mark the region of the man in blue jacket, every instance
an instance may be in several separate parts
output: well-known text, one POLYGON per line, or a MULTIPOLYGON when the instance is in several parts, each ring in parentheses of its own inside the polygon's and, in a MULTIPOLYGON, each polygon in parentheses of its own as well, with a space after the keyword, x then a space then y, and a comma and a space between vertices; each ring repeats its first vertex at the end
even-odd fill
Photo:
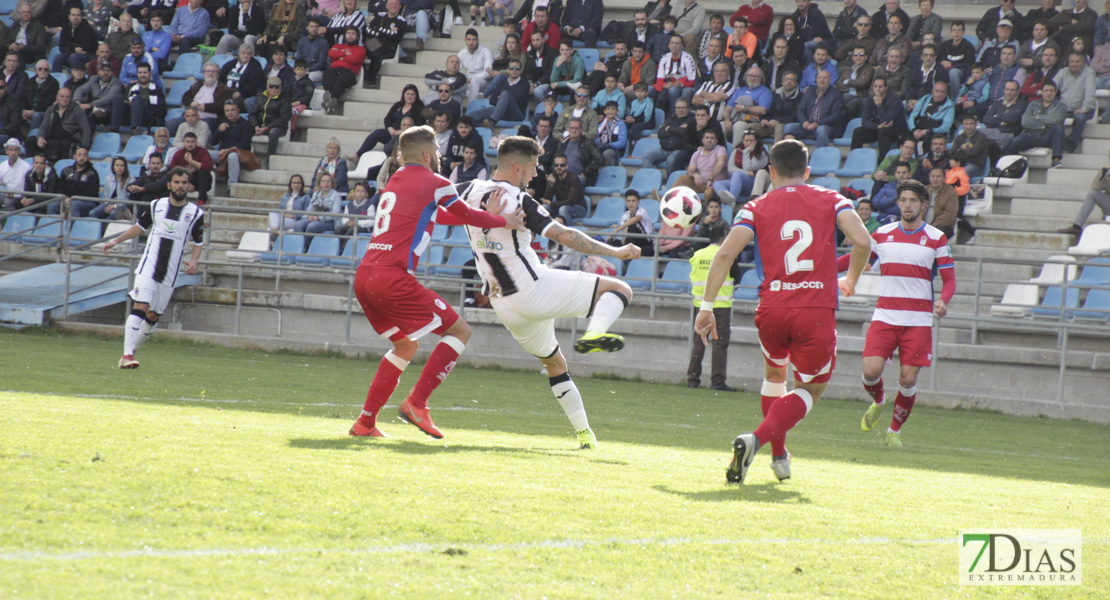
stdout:
POLYGON ((828 71, 821 70, 816 75, 816 85, 812 86, 805 92, 796 112, 797 123, 788 124, 784 128, 784 134, 792 134, 798 139, 815 138, 817 147, 829 146, 832 138, 840 132, 843 109, 841 93, 831 86, 831 76, 828 71))
POLYGON ((955 107, 953 102, 948 97, 947 81, 939 80, 934 83, 931 96, 924 96, 917 101, 913 110, 908 117, 908 123, 911 134, 916 141, 925 142, 934 133, 947 135, 951 130, 954 120, 955 107))
POLYGON ((832 40, 833 36, 825 16, 821 10, 811 4, 809 0, 796 0, 797 10, 790 15, 796 20, 799 32, 805 43, 805 56, 807 62, 813 61, 813 51, 827 40, 832 40))

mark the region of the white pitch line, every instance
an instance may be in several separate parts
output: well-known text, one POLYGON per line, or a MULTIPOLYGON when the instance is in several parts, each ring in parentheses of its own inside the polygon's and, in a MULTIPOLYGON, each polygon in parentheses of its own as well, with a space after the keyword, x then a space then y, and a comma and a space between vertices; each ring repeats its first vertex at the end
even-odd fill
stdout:
MULTIPOLYGON (((14 390, 0 391, 0 395, 24 393, 47 396, 118 400, 163 401, 215 404, 243 404, 265 406, 277 405, 315 407, 358 408, 355 403, 301 402, 280 402, 263 400, 198 398, 187 397, 167 398, 104 394, 87 394, 44 392, 22 392, 14 390)), ((1065 455, 1021 453, 1007 450, 945 446, 915 441, 914 446, 924 450, 1032 458, 1062 460, 1080 462, 1090 458, 1065 455)), ((505 408, 489 408, 473 406, 436 406, 437 411, 491 412, 534 417, 550 417, 553 413, 524 411, 505 408)), ((848 437, 841 437, 817 433, 797 434, 807 438, 857 445, 862 444, 848 437)), ((714 425, 671 423, 672 427, 705 430, 714 425)), ((385 407, 396 407, 390 404, 385 407)), ((722 431, 728 430, 721 426, 722 431)))
POLYGON ((122 558, 184 558, 222 556, 269 556, 312 553, 321 554, 381 554, 441 552, 450 549, 497 552, 533 549, 574 549, 602 545, 649 546, 671 546, 691 544, 704 545, 739 545, 766 544, 770 545, 827 544, 876 545, 898 544, 919 545, 956 544, 957 538, 924 539, 920 540, 878 537, 846 539, 842 540, 783 538, 745 539, 713 539, 703 540, 680 537, 659 539, 641 538, 625 539, 613 538, 594 540, 543 540, 531 542, 487 544, 449 543, 430 544, 420 543, 345 549, 327 548, 279 548, 271 547, 249 548, 171 549, 144 548, 135 550, 97 552, 89 551, 54 553, 39 551, 16 551, 0 553, 0 561, 25 562, 50 560, 63 561, 122 558))
MULTIPOLYGON (((171 549, 144 548, 133 550, 99 552, 91 551, 52 553, 40 551, 22 551, 0 552, 0 562, 73 561, 94 559, 141 558, 203 558, 217 556, 276 556, 302 554, 386 554, 443 552, 453 549, 492 552, 517 551, 533 549, 579 549, 587 547, 608 545, 665 547, 684 545, 726 546, 779 545, 800 545, 807 544, 863 546, 898 545, 956 545, 958 538, 910 539, 875 537, 837 539, 817 538, 778 538, 698 539, 683 537, 657 539, 645 538, 611 538, 595 540, 543 540, 531 542, 482 544, 462 543, 441 543, 433 544, 419 543, 344 549, 340 548, 283 548, 269 547, 247 548, 171 549)), ((1110 538, 1083 539, 1084 546, 1101 546, 1110 544, 1110 538)))

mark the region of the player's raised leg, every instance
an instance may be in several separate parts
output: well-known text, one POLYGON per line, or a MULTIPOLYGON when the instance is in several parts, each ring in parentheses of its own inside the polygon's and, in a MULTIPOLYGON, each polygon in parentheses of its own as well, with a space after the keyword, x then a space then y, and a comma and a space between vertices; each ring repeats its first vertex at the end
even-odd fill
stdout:
POLYGON ((625 342, 623 337, 608 331, 630 302, 632 295, 631 287, 623 281, 606 277, 600 277, 586 333, 575 342, 575 351, 579 353, 603 352, 614 352, 623 349, 625 342))

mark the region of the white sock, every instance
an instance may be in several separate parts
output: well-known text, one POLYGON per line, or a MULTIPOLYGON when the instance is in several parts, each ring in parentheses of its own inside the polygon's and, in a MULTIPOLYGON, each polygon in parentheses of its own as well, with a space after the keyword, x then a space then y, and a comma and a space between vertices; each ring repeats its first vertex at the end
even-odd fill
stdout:
POLYGON ((130 314, 127 318, 125 325, 124 356, 129 356, 134 354, 135 350, 138 346, 141 329, 141 325, 145 322, 143 318, 134 314, 130 314))
POLYGON ((148 322, 146 319, 142 319, 141 321, 139 334, 136 341, 134 348, 136 350, 143 345, 143 343, 149 339, 157 325, 157 322, 153 323, 148 322))
POLYGON ((552 391, 571 423, 576 432, 589 429, 588 419, 585 411, 580 392, 568 373, 549 378, 552 391))
POLYGON ((587 331, 604 333, 607 332, 615 321, 621 314, 627 305, 628 300, 623 295, 612 291, 603 293, 594 306, 593 313, 587 325, 587 331))

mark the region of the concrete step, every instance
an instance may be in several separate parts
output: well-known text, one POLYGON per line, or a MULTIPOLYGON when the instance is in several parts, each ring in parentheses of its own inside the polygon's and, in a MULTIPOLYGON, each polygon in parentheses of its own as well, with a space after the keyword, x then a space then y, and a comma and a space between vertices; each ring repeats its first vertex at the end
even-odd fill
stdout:
POLYGON ((1065 182, 1055 185, 1050 185, 1043 183, 1034 183, 1016 184, 1012 186, 997 187, 994 192, 996 198, 1059 198, 1082 199, 1089 188, 1090 178, 1090 173, 1086 171, 1081 181, 1065 182))
POLYGON ((223 207, 233 207, 257 209, 271 209, 274 205, 274 201, 268 198, 258 198, 226 196, 211 196, 208 204, 223 207))
MULTIPOLYGON (((429 64, 420 63, 416 64, 394 63, 388 63, 383 65, 380 74, 398 77, 404 77, 408 78, 410 82, 422 82, 424 75, 430 71, 444 67, 446 55, 442 55, 444 56, 437 62, 429 64)), ((400 91, 398 88, 398 96, 400 91)))
POLYGON ((231 196, 237 199, 246 199, 279 201, 286 192, 288 179, 280 184, 259 183, 243 181, 233 185, 231 191, 231 196))
MULTIPOLYGON (((276 156, 270 157, 269 170, 289 172, 297 172, 302 173, 306 180, 306 185, 308 185, 313 172, 319 160, 324 156, 322 152, 312 157, 298 156, 276 156)), ((349 168, 353 170, 354 167, 348 163, 349 168)))
POLYGON ((1052 186, 1075 187, 1079 186, 1088 187, 1092 178, 1092 171, 1088 169, 1071 168, 1069 166, 1047 170, 1045 183, 1052 186))
MULTIPOLYGON (((1013 248, 989 243, 989 236, 981 241, 976 236, 976 244, 971 246, 965 245, 950 245, 954 256, 973 259, 978 258, 988 261, 999 259, 1012 259, 1015 255, 1013 248)), ((1047 260, 1049 257, 1063 253, 1066 254, 1066 248, 1064 252, 1056 250, 1033 247, 1022 248, 1020 258, 1034 262, 1047 260)), ((995 232, 983 231, 982 234, 992 234, 995 232)))
POLYGON ((1055 233, 1058 228, 1067 227, 1072 221, 1071 217, 1061 215, 1053 217, 1041 216, 1007 215, 990 215, 981 215, 973 221, 974 226, 987 230, 998 230, 1016 232, 1055 233))
POLYGON ((1110 139, 1096 139, 1085 136, 1081 143, 1080 148, 1085 156, 1086 155, 1106 157, 1110 152, 1110 139))
MULTIPOLYGON (((305 177, 306 181, 311 177, 310 173, 306 175, 303 169, 289 170, 288 171, 271 169, 259 169, 251 172, 243 171, 240 176, 240 181, 246 183, 258 183, 272 185, 279 185, 284 188, 288 185, 288 181, 291 176, 295 174, 300 174, 305 177)), ((274 157, 275 161, 283 157, 274 157)))
POLYGON ((1015 198, 1010 201, 1010 215, 1040 218, 1069 218, 1075 215, 1081 204, 1081 199, 1072 198, 1062 199, 1043 199, 1015 198))
POLYGON ((374 123, 375 128, 383 127, 383 120, 395 101, 389 102, 343 102, 340 109, 341 118, 348 119, 364 120, 370 123, 374 123))
MULTIPOLYGON (((1039 272, 1039 267, 1001 263, 985 261, 982 270, 982 278, 986 280, 1015 282, 1027 280, 1039 272)), ((979 279, 979 265, 973 262, 957 261, 955 265, 957 281, 973 282, 979 279)), ((965 293, 970 293, 969 288, 965 288, 965 293)))
POLYGON ((375 118, 355 118, 339 115, 316 114, 312 116, 300 118, 298 126, 309 129, 316 128, 334 129, 352 131, 362 131, 364 136, 373 130, 382 127, 382 120, 390 107, 386 106, 382 113, 375 118))
MULTIPOLYGON (((341 154, 353 154, 359 147, 365 139, 371 130, 342 129, 335 129, 326 127, 310 128, 306 132, 306 142, 311 145, 314 144, 320 144, 325 146, 334 138, 339 141, 341 148, 341 154)), ((320 153, 319 157, 323 157, 324 153, 320 153)))
POLYGON ((368 89, 357 87, 351 89, 343 95, 343 103, 359 102, 382 103, 392 104, 400 99, 400 92, 407 83, 416 83, 421 90, 421 98, 426 91, 422 76, 419 84, 408 77, 404 78, 383 75, 381 89, 368 89))
POLYGON ((1012 248, 1021 248, 1023 253, 1028 249, 1036 249, 1057 252, 1066 252, 1068 248, 1075 244, 1073 239, 1070 235, 1051 233, 1036 233, 1015 231, 993 230, 984 229, 976 234, 976 245, 1005 247, 1012 248))

